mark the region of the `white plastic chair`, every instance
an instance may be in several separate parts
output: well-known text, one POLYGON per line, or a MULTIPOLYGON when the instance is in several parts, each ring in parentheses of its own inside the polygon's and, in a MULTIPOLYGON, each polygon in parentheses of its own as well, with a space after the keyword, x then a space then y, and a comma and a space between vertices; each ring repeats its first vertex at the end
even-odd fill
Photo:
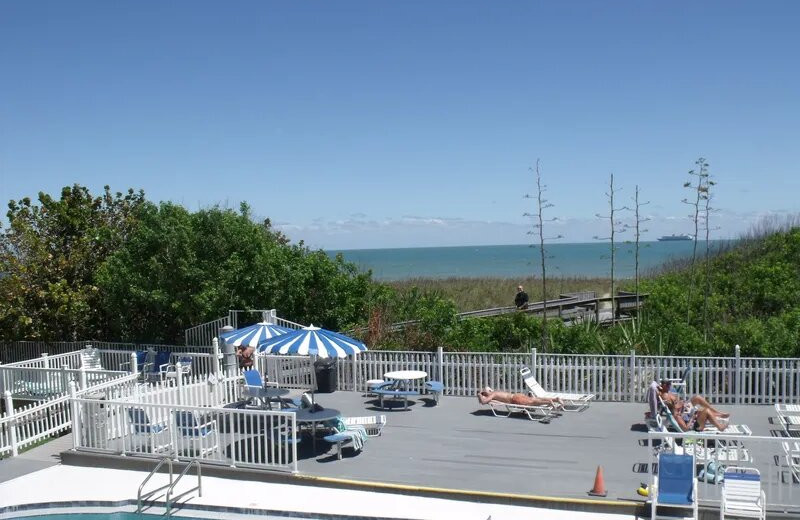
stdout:
POLYGON ((564 393, 566 392, 547 392, 536 380, 528 367, 524 367, 519 371, 525 383, 534 397, 543 398, 560 398, 564 403, 564 411, 582 411, 588 408, 591 400, 595 398, 595 394, 564 393))
POLYGON ((723 520, 727 517, 766 519, 766 503, 765 494, 761 487, 760 473, 756 468, 728 467, 724 474, 720 508, 720 519, 723 520))

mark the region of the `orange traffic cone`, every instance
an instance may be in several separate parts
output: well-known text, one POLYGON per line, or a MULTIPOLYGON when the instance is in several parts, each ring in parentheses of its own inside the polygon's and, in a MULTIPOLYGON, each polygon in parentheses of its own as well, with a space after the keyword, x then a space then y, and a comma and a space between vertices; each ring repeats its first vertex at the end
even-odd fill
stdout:
POLYGON ((587 493, 592 496, 606 497, 607 493, 604 482, 602 466, 598 466, 597 468, 595 480, 593 489, 587 493))

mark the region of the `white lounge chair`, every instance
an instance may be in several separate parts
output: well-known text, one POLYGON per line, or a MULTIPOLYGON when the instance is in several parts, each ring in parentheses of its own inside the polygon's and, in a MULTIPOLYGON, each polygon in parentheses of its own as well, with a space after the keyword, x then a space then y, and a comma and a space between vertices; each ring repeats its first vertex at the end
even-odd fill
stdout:
MULTIPOLYGON (((745 424, 738 425, 734 424, 728 424, 724 431, 721 431, 709 423, 707 423, 701 433, 708 434, 741 435, 752 436, 752 430, 745 424)), ((668 428, 679 433, 684 431, 678 423, 671 411, 659 396, 659 401, 664 411, 667 421, 668 428)))
POLYGON ((494 400, 490 400, 487 404, 495 416, 502 417, 509 417, 513 414, 518 413, 524 414, 528 419, 543 422, 549 422, 555 415, 555 409, 552 405, 530 406, 506 403, 494 400))
POLYGON ((100 351, 96 348, 89 345, 80 351, 81 367, 87 370, 102 370, 104 369, 101 362, 100 351))
POLYGON ((563 392, 547 392, 536 380, 528 367, 524 367, 519 371, 525 383, 534 397, 543 398, 560 398, 564 403, 564 411, 582 411, 588 408, 591 400, 595 398, 594 394, 565 393, 563 392))
POLYGON ((790 470, 794 480, 800 482, 800 442, 793 441, 791 442, 783 442, 783 448, 786 453, 785 459, 790 470))
POLYGON ((755 468, 728 467, 724 474, 720 508, 720 519, 723 520, 727 517, 750 518, 765 520, 766 516, 765 508, 766 504, 765 494, 761 487, 760 472, 755 468))
POLYGON ((342 420, 345 425, 349 428, 352 426, 363 426, 368 436, 373 437, 380 436, 387 421, 386 416, 382 414, 380 415, 357 417, 343 417, 342 420))
POLYGON ((778 415, 800 415, 800 404, 790 404, 776 403, 775 408, 778 415))
MULTIPOLYGON (((356 454, 363 449, 368 435, 365 427, 360 424, 347 424, 343 417, 336 421, 337 424, 331 428, 332 433, 324 437, 324 440, 337 446, 337 458, 342 460, 342 448, 345 446, 351 446, 356 454)), ((350 418, 353 419, 363 419, 361 418, 350 418)))
POLYGON ((792 431, 800 431, 800 405, 796 404, 787 404, 777 403, 775 406, 779 421, 790 436, 792 431))

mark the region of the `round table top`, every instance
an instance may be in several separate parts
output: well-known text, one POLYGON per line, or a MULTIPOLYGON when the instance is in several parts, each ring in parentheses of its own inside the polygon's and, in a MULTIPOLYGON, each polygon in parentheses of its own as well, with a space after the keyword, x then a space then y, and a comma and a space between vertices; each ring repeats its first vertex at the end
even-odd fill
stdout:
POLYGON ((268 387, 263 390, 263 395, 269 398, 275 397, 279 397, 288 394, 289 390, 285 388, 268 387))
POLYGON ((324 408, 323 410, 312 412, 311 409, 300 409, 295 412, 297 422, 318 422, 330 420, 340 416, 342 414, 339 410, 331 408, 324 408))
POLYGON ((407 380, 422 379, 426 378, 428 374, 424 371, 414 370, 403 370, 401 371, 396 371, 388 372, 384 374, 384 378, 390 379, 401 380, 407 380))

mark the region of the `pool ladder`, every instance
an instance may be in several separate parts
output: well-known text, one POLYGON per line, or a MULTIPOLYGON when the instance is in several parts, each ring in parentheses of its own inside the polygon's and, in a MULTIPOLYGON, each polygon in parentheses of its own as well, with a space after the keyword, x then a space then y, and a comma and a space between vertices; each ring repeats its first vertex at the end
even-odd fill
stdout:
POLYGON ((141 515, 143 502, 158 492, 167 489, 166 496, 166 516, 171 516, 173 506, 177 500, 196 490, 198 491, 198 496, 202 497, 201 472, 201 468, 198 459, 193 459, 173 481, 173 470, 172 459, 165 457, 160 459, 158 463, 155 467, 142 482, 138 488, 137 499, 137 508, 136 513, 141 515), (169 472, 169 484, 165 485, 144 493, 143 492, 144 487, 147 483, 158 471, 166 462, 169 472), (178 495, 173 496, 172 494, 176 486, 182 477, 186 475, 193 466, 196 466, 197 482, 196 486, 178 495))

